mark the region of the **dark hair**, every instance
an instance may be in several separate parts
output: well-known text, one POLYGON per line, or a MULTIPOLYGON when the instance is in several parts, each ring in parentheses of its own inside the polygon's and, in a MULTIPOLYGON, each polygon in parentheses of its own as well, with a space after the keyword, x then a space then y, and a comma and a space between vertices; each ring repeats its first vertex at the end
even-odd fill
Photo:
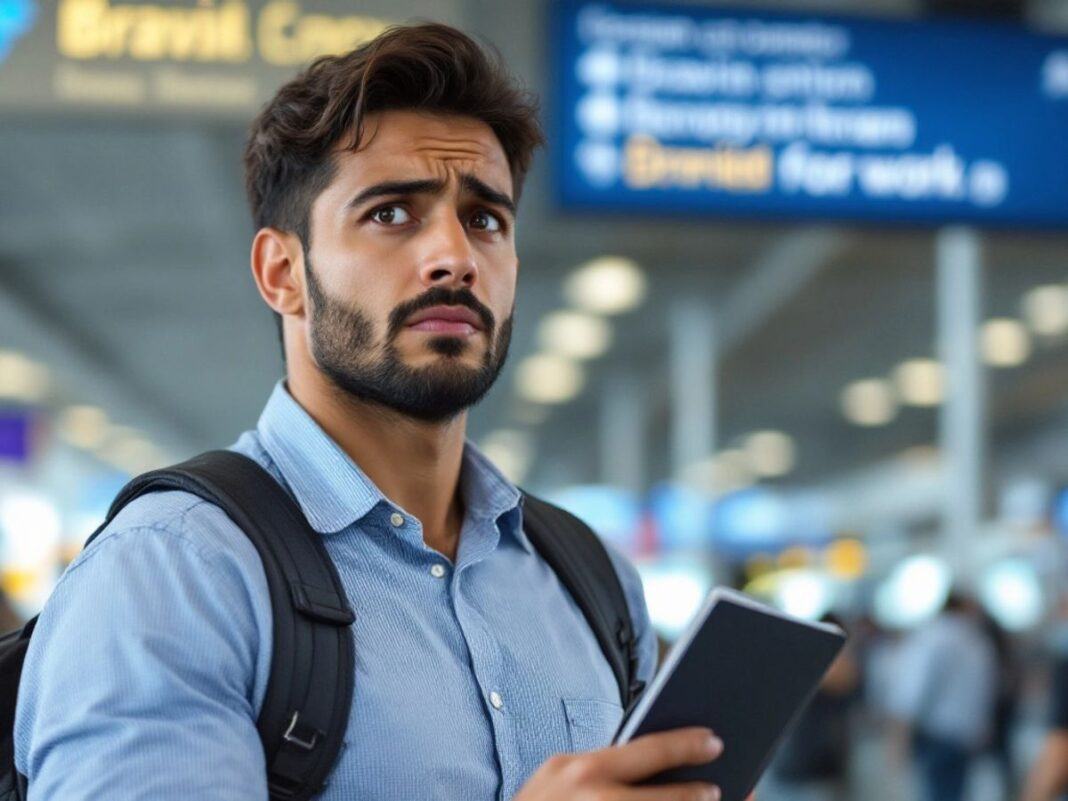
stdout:
POLYGON ((246 189, 256 228, 271 226, 297 234, 306 250, 310 247, 309 213, 312 202, 333 180, 335 165, 330 153, 340 144, 355 151, 361 144, 366 114, 389 110, 421 110, 472 117, 488 124, 498 138, 508 161, 517 202, 535 150, 543 142, 536 99, 521 88, 509 74, 499 53, 483 46, 461 31, 441 23, 391 27, 369 42, 346 54, 321 57, 279 90, 252 123, 244 154, 246 189))

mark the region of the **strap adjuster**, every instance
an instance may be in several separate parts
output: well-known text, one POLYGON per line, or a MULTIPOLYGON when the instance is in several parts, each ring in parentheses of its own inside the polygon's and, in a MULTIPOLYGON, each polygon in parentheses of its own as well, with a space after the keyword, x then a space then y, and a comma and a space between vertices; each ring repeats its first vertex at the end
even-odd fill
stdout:
POLYGON ((299 710, 293 715, 283 736, 284 741, 299 747, 309 752, 314 749, 323 733, 317 729, 299 723, 299 710))
POLYGON ((355 619, 354 613, 334 591, 293 580, 289 585, 294 608, 312 620, 338 626, 347 626, 352 624, 355 619))

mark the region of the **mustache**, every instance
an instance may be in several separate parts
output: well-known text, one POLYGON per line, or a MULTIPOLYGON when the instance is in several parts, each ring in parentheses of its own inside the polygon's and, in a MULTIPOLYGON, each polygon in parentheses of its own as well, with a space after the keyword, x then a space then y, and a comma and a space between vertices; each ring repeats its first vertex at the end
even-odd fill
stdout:
POLYGON ((415 313, 423 309, 441 305, 461 305, 469 308, 479 316, 486 334, 492 339, 495 326, 495 318, 491 311, 475 297, 469 289, 448 289, 444 287, 433 287, 422 295, 398 305, 389 315, 387 338, 391 340, 396 337, 405 326, 405 321, 415 313))

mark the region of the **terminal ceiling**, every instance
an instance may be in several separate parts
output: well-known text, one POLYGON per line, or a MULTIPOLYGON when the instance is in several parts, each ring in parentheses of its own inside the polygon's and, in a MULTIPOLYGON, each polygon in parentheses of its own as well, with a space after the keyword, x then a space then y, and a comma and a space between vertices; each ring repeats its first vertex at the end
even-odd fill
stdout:
MULTIPOLYGON (((127 422, 153 433, 176 457, 229 442, 250 425, 282 369, 272 319, 255 292, 247 266, 251 229, 241 188, 241 126, 126 117, 67 118, 13 117, 0 131, 0 293, 16 313, 0 318, 0 341, 46 354, 66 401, 108 403, 127 422)), ((651 294, 641 309, 614 320, 615 341, 609 353, 591 364, 587 390, 532 430, 537 447, 534 480, 597 480, 600 460, 597 421, 607 375, 626 370, 640 377, 647 394, 648 478, 667 475, 670 402, 666 365, 671 307, 678 298, 704 297, 717 310, 770 258, 816 259, 805 281, 774 298, 759 325, 724 353, 721 367, 720 442, 756 429, 777 428, 797 437, 801 456, 795 480, 809 482, 936 440, 937 413, 909 410, 892 426, 872 431, 847 425, 838 408, 839 390, 852 379, 885 373, 907 357, 935 355, 934 236, 931 230, 712 219, 658 220, 563 213, 554 207, 546 153, 542 155, 522 202, 518 240, 522 268, 511 364, 534 350, 538 317, 562 306, 561 281, 580 262, 608 253, 632 257, 646 270, 651 294)), ((1047 349, 1030 368, 995 376, 991 408, 997 436, 1019 441, 1034 437, 1068 411, 1068 349, 1047 349)), ((986 236, 987 316, 1016 313, 1021 294, 1038 282, 1067 279, 1068 238, 998 232, 986 236)), ((538 3, 460 2, 462 20, 494 40, 532 87, 545 92, 545 47, 535 34, 545 26, 538 3)), ((511 369, 471 417, 474 437, 514 424, 511 369)), ((914 14, 917 3, 792 3, 798 8, 914 14)))

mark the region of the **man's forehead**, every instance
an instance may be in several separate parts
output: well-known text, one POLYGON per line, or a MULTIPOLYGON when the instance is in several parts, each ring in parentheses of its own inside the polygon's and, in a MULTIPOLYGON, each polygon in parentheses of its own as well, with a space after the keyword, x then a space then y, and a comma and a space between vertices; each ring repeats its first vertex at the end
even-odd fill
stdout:
POLYGON ((357 150, 337 153, 338 165, 350 180, 365 184, 400 178, 409 179, 422 177, 448 179, 450 174, 472 174, 503 191, 511 188, 509 164, 498 139, 487 124, 474 118, 404 111, 392 111, 368 115, 363 140, 357 150))

